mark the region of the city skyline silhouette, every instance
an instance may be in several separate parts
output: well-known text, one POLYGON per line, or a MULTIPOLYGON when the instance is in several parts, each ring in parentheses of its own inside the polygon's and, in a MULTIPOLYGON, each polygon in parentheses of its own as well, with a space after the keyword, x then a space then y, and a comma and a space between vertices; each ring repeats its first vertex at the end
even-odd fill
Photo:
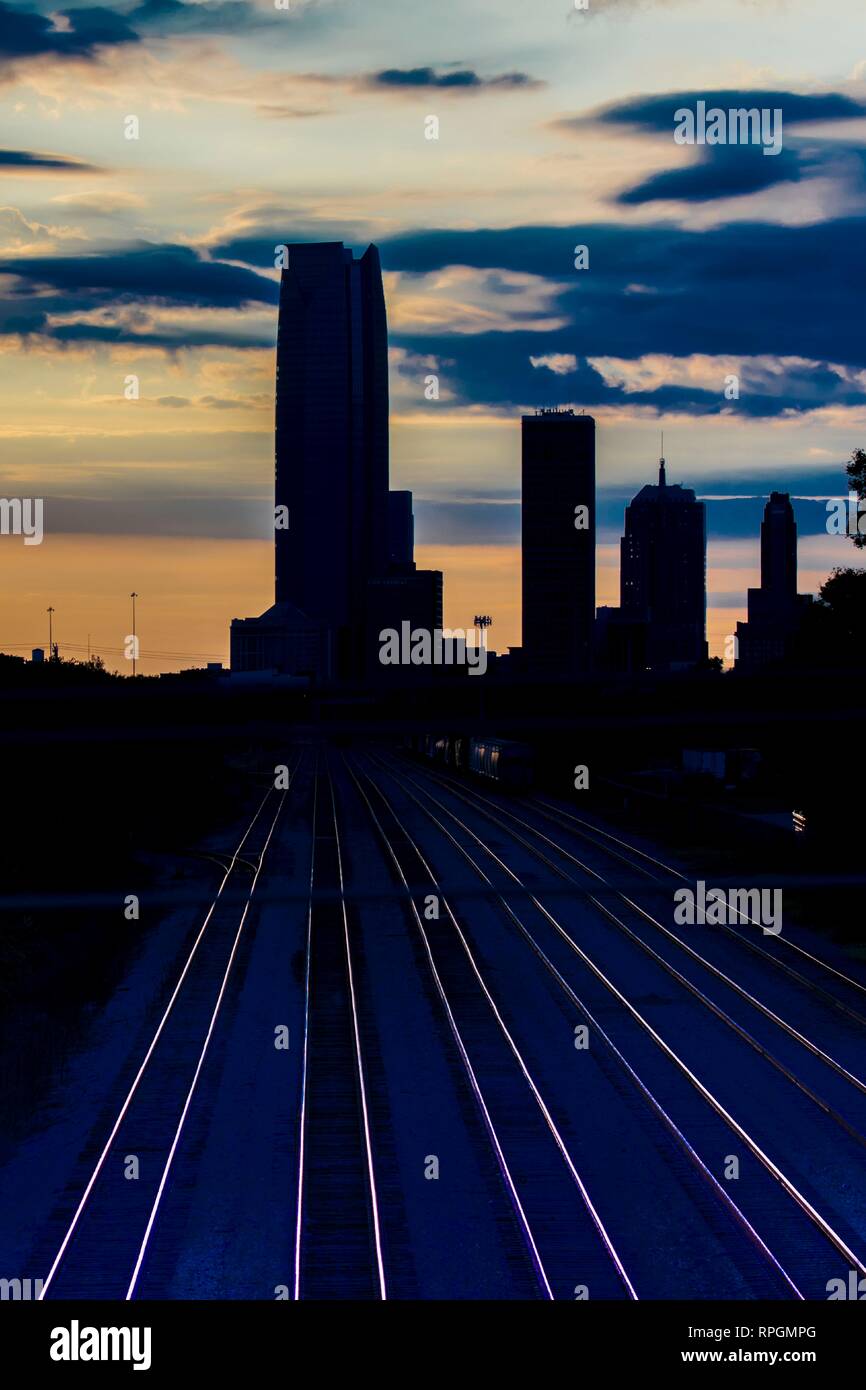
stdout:
MULTIPOLYGON (((0 1291, 8 1365, 108 1364, 200 1379, 285 1376, 326 1320, 349 1314, 368 1334, 382 1302, 434 1319, 451 1378, 472 1345, 490 1375, 517 1335, 565 1328, 571 1363, 632 1376, 689 1364, 813 1364, 826 1379, 857 1363, 859 1320, 849 1305, 866 1299, 866 940, 850 783, 866 666, 866 389, 862 320, 866 223, 866 75, 858 0, 836 0, 829 16, 808 0, 568 0, 559 8, 454 0, 424 7, 379 0, 119 0, 56 12, 46 0, 0 0, 0 172, 0 737, 8 805, 0 851, 0 1291), (565 1323, 536 1305, 569 1303, 565 1323)), ((340 1345, 357 1376, 359 1340, 340 1345)))

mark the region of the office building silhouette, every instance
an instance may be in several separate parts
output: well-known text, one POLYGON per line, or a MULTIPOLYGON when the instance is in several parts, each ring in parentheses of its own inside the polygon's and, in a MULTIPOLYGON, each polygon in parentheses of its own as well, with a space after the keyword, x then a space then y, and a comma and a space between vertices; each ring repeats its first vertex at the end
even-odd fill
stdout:
POLYGON ((276 363, 275 452, 275 605, 260 617, 232 623, 232 670, 266 669, 338 680, 361 679, 370 666, 371 585, 376 585, 375 622, 383 611, 382 582, 399 569, 404 582, 386 587, 398 621, 402 604, 406 617, 435 619, 435 603, 424 612, 422 593, 435 593, 436 582, 416 580, 411 541, 411 493, 389 498, 387 323, 379 253, 372 244, 358 259, 341 242, 288 245, 288 263, 281 275, 276 363))
POLYGON ((662 671, 676 671, 694 666, 706 658, 706 524, 704 503, 698 501, 691 489, 667 483, 665 457, 660 458, 658 485, 645 485, 625 509, 625 533, 621 539, 620 608, 617 621, 638 634, 642 651, 637 659, 632 658, 631 665, 662 671))
POLYGON ((738 622, 736 665, 739 669, 757 668, 785 658, 802 622, 805 611, 811 602, 811 596, 797 594, 797 528, 789 493, 772 492, 765 506, 760 532, 761 550, 761 586, 747 590, 747 622, 738 622))
POLYGON ((595 603, 595 421, 591 416, 567 410, 544 410, 522 418, 522 587, 523 633, 521 660, 527 672, 540 678, 585 676, 590 670, 595 603))

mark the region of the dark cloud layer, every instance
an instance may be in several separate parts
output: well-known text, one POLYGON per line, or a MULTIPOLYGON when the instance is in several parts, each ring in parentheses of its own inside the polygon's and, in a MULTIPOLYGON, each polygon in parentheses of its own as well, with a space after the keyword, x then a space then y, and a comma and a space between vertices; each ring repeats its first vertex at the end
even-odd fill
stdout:
MULTIPOLYGON (((801 228, 751 222, 698 232, 671 225, 627 226, 608 223, 574 227, 531 226, 470 231, 434 230, 404 233, 379 242, 385 270, 421 275, 453 266, 531 274, 549 283, 551 299, 545 316, 563 320, 562 327, 539 332, 521 325, 521 304, 516 300, 511 332, 454 333, 438 325, 432 332, 391 327, 392 343, 440 361, 442 384, 454 402, 506 409, 578 402, 588 407, 627 403, 706 416, 727 409, 756 419, 828 405, 862 406, 866 393, 853 374, 866 368, 866 343, 857 309, 866 288, 861 248, 866 238, 866 218, 848 218, 801 228), (633 391, 591 366, 590 358, 636 359, 644 355, 808 358, 771 372, 744 364, 738 400, 727 401, 722 365, 716 389, 701 381, 633 391), (567 353, 576 359, 575 371, 560 375, 530 365, 530 357, 567 353), (574 270, 574 246, 589 246, 590 269, 574 270)), ((186 308, 243 310, 244 306, 277 306, 278 284, 233 260, 272 266, 274 244, 293 240, 291 227, 269 226, 212 249, 208 261, 186 246, 140 246, 84 256, 0 260, 0 273, 15 277, 0 303, 0 332, 47 335, 57 341, 128 342, 171 348, 229 342, 263 347, 261 330, 245 333, 243 316, 229 329, 189 319, 158 330, 128 314, 119 322, 51 325, 49 316, 117 306, 175 305, 186 308)), ((418 408, 437 409, 424 401, 420 377, 418 408)))
POLYGON ((73 158, 52 153, 43 153, 28 151, 0 149, 0 167, 13 170, 48 169, 76 173, 95 173, 95 166, 73 158))
POLYGON ((620 125, 642 132, 671 135, 672 143, 677 111, 696 111, 700 101, 708 113, 711 109, 781 112, 780 136, 785 146, 768 158, 758 142, 690 146, 686 153, 677 146, 678 166, 658 173, 619 194, 618 201, 624 205, 639 205, 657 201, 706 202, 750 195, 786 182, 798 182, 805 177, 825 174, 852 179, 864 187, 863 171, 850 160, 843 166, 837 139, 791 138, 785 133, 807 123, 842 123, 866 116, 866 103, 844 94, 833 92, 806 94, 774 89, 726 89, 711 91, 683 91, 637 96, 554 122, 555 126, 584 136, 593 126, 620 125))
MULTIPOLYGON (((445 535, 449 544, 474 546, 480 544, 518 545, 520 538, 520 496, 505 500, 492 494, 457 500, 415 497, 414 505, 417 544, 438 544, 445 535)), ((711 499, 706 502, 708 536, 711 540, 758 540, 763 510, 771 484, 765 479, 755 485, 754 495, 711 499)), ((625 506, 638 491, 640 484, 607 488, 600 479, 597 495, 596 518, 600 541, 615 542, 623 531, 625 506)), ((827 510, 825 502, 791 496, 800 535, 826 535, 827 510)), ((829 470, 816 481, 816 492, 845 495, 844 472, 829 470)), ((707 490, 703 481, 691 474, 687 477, 672 476, 670 481, 683 481, 700 495, 707 490)), ((802 484, 796 473, 790 473, 782 486, 793 493, 802 484)), ((655 462, 648 459, 646 482, 655 481, 655 462)))
MULTIPOLYGON (((0 0, 0 57, 15 62, 48 58, 58 60, 95 60, 103 50, 140 43, 145 38, 189 34, 247 34, 254 30, 281 22, 279 14, 270 15, 248 0, 201 0, 197 3, 187 3, 183 0, 145 0, 131 7, 88 6, 55 11, 48 15, 29 5, 16 5, 0 0), (54 13, 60 22, 55 24, 54 13)), ((301 22, 307 19, 307 12, 303 12, 301 22)))
MULTIPOLYGON (((425 274, 452 265, 530 273, 562 285, 550 310, 569 320, 566 326, 542 333, 517 331, 472 335, 397 331, 392 337, 407 348, 454 361, 444 380, 464 403, 549 405, 566 399, 589 406, 622 401, 622 389, 609 386, 585 359, 610 356, 631 359, 647 354, 799 357, 861 369, 866 367, 866 348, 859 316, 853 309, 866 291, 866 272, 860 251, 866 232, 866 218, 850 218, 801 228, 749 222, 701 232, 670 226, 637 227, 603 223, 571 228, 529 227, 469 232, 433 230, 400 235, 380 243, 385 269, 425 274), (578 358, 577 372, 563 376, 526 369, 529 355, 572 353, 578 358), (573 247, 581 243, 590 247, 590 270, 573 270, 573 247)), ((821 366, 787 372, 776 385, 744 379, 739 401, 726 402, 721 368, 718 391, 675 385, 627 394, 628 402, 704 414, 727 408, 758 417, 830 403, 853 406, 865 399, 862 387, 821 366)))
POLYGON ((114 296, 117 302, 143 301, 157 303, 172 303, 211 308, 238 308, 251 303, 277 303, 278 285, 246 268, 202 259, 193 249, 184 246, 140 244, 130 248, 70 257, 54 256, 0 259, 0 273, 16 276, 20 287, 17 293, 23 296, 43 287, 74 294, 86 291, 105 296, 114 296))
POLYGON ((248 497, 174 496, 167 507, 162 479, 157 478, 150 486, 155 496, 142 495, 134 499, 49 496, 43 501, 46 526, 52 533, 155 536, 174 536, 223 539, 266 539, 273 536, 273 503, 266 500, 256 501, 248 497))
POLYGON ((94 58, 100 48, 135 43, 140 39, 124 15, 106 7, 99 6, 69 9, 58 12, 66 27, 57 27, 50 18, 28 7, 17 7, 0 0, 0 56, 12 60, 47 56, 86 59, 94 58))
MULTIPOLYGON (((136 482, 134 498, 121 496, 110 498, 49 495, 45 500, 45 519, 52 532, 76 534, 131 534, 267 540, 272 534, 272 502, 266 497, 221 495, 189 496, 173 494, 167 507, 163 477, 140 477, 136 482)), ((439 544, 445 536, 450 545, 518 545, 520 537, 520 498, 494 489, 445 499, 415 496, 416 544, 439 544)), ((754 483, 754 495, 706 501, 709 540, 751 540, 757 545, 763 508, 772 482, 764 479, 754 483)), ((600 478, 596 512, 599 540, 614 543, 622 533, 625 507, 641 485, 607 487, 600 478)), ((824 502, 796 496, 804 481, 794 470, 786 475, 782 488, 790 490, 800 536, 826 535, 827 508, 824 502)), ((845 473, 829 471, 815 477, 815 492, 845 495, 845 473)), ((708 490, 704 481, 691 474, 681 479, 679 474, 671 479, 695 488, 699 495, 708 490)), ((653 479, 654 461, 647 460, 647 482, 653 479)), ((40 491, 34 482, 30 491, 40 491)))
POLYGON ((773 158, 765 158, 760 146, 705 146, 700 148, 697 159, 685 167, 660 171, 639 184, 622 192, 617 200, 624 205, 639 205, 655 201, 703 202, 752 194, 785 182, 799 182, 804 172, 799 152, 784 148, 773 158))
POLYGON ((0 261, 0 275, 13 277, 0 302, 0 335, 48 338, 58 343, 133 344, 170 350, 208 346, 271 347, 275 336, 248 328, 241 317, 236 328, 186 321, 154 330, 148 322, 145 308, 174 306, 180 309, 241 310, 249 306, 277 305, 278 284, 246 268, 205 260, 189 247, 171 245, 141 245, 90 255, 7 258, 0 261), (127 311, 118 322, 102 322, 89 319, 63 323, 52 321, 58 316, 93 314, 97 311, 127 311))
POLYGON ((851 308, 866 289, 866 270, 860 250, 866 230, 866 218, 849 218, 794 228, 755 221, 698 232, 673 225, 638 226, 601 223, 569 227, 531 226, 470 231, 434 230, 405 233, 379 242, 385 269, 426 274, 451 265, 529 273, 563 285, 557 308, 573 319, 570 328, 531 337, 533 352, 577 351, 581 355, 637 356, 645 352, 787 354, 866 365, 866 346, 858 316, 851 308), (589 247, 590 269, 573 270, 573 248, 581 243, 589 247))
POLYGON ((775 89, 722 89, 718 90, 691 90, 639 96, 597 108, 584 115, 564 118, 557 123, 560 127, 581 130, 589 123, 623 124, 661 133, 672 131, 674 127, 674 113, 681 108, 695 109, 698 101, 703 101, 708 111, 712 108, 727 110, 741 108, 782 109, 784 125, 856 119, 866 115, 866 103, 841 93, 804 94, 775 89))

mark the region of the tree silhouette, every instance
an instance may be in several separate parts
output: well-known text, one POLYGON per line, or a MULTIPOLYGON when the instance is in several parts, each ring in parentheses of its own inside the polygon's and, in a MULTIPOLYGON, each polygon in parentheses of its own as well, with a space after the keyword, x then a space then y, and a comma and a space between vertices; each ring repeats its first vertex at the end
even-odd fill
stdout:
POLYGON ((838 567, 825 580, 816 599, 805 611, 802 624, 792 647, 792 655, 796 663, 806 666, 831 666, 837 668, 861 667, 866 659, 866 569, 838 567))
MULTIPOLYGON (((846 468, 850 488, 857 496, 861 502, 866 503, 866 451, 856 447, 846 468)), ((860 534, 859 531, 852 537, 854 545, 860 548, 866 547, 866 535, 860 534)))
POLYGON ((836 567, 826 579, 819 592, 820 602, 829 608, 837 632, 841 639, 856 644, 862 652, 866 631, 866 569, 836 567))

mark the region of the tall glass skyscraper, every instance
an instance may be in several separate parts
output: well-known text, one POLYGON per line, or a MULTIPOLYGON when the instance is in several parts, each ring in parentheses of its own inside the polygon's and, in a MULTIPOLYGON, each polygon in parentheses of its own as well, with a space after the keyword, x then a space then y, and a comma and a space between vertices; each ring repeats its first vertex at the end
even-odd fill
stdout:
POLYGON ((277 349, 275 458, 275 504, 288 508, 288 528, 276 530, 275 601, 291 603, 328 630, 333 673, 348 676, 361 670, 367 580, 385 574, 388 564, 388 381, 386 316, 379 252, 371 245, 358 260, 341 242, 288 246, 288 267, 282 272, 277 349))
POLYGON ((441 573, 416 572, 412 552, 411 493, 389 494, 387 321, 378 248, 372 245, 358 258, 340 242, 291 244, 281 279, 277 344, 275 432, 275 605, 260 617, 232 623, 232 670, 274 670, 328 679, 357 679, 371 673, 371 651, 377 650, 370 625, 408 617, 429 627, 441 622, 441 573))

